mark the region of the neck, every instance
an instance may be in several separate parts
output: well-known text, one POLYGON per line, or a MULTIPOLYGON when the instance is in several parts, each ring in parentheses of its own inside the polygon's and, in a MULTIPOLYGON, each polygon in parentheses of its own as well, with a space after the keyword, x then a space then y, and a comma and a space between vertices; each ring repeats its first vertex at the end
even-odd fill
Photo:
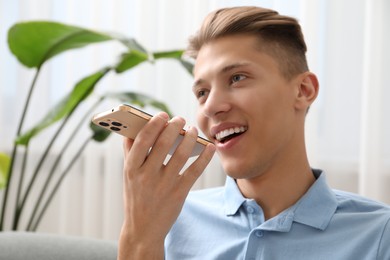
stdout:
POLYGON ((256 177, 248 179, 238 179, 237 182, 239 188, 245 197, 254 199, 263 209, 265 219, 269 219, 279 214, 279 213, 295 204, 307 191, 316 180, 308 163, 304 163, 300 168, 292 165, 286 165, 282 168, 270 170, 256 177))

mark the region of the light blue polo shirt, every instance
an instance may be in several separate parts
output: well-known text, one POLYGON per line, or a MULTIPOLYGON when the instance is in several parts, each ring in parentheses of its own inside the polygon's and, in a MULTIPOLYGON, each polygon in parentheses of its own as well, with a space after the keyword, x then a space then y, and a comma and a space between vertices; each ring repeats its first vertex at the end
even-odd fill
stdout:
POLYGON ((314 170, 317 180, 302 198, 294 205, 273 218, 265 221, 261 207, 253 200, 244 198, 240 192, 234 180, 228 177, 224 187, 194 191, 190 193, 184 205, 182 212, 165 240, 165 257, 169 260, 182 260, 186 259, 207 260, 222 259, 220 260, 253 259, 280 260, 278 259, 299 260, 312 259, 319 260, 346 260, 373 259, 390 260, 390 207, 350 193, 332 190, 327 184, 324 174, 320 171, 314 170))

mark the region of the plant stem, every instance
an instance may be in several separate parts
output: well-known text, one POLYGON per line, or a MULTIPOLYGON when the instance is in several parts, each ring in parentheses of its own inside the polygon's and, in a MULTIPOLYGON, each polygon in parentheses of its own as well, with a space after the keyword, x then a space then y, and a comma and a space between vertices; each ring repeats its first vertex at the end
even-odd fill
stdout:
MULTIPOLYGON (((19 181, 17 192, 16 200, 14 201, 18 202, 19 201, 22 187, 23 187, 26 168, 28 156, 28 151, 29 145, 27 145, 25 149, 24 156, 23 154, 22 167, 20 176, 19 181)), ((17 206, 16 204, 15 206, 17 206)))
POLYGON ((72 159, 61 175, 51 192, 48 197, 48 198, 44 204, 40 213, 32 228, 27 230, 31 231, 36 231, 37 228, 40 222, 50 203, 56 193, 64 178, 69 171, 80 156, 89 142, 89 141, 93 140, 91 135, 88 139, 86 139, 78 151, 72 159))
POLYGON ((17 206, 14 217, 13 226, 13 230, 17 229, 21 214, 22 214, 26 201, 37 178, 38 173, 47 157, 54 143, 58 136, 59 135, 69 119, 74 110, 72 110, 64 119, 62 123, 50 141, 39 161, 36 167, 32 177, 26 190, 20 205, 17 206))
MULTIPOLYGON (((63 119, 62 123, 52 138, 37 165, 26 191, 20 204, 17 202, 18 203, 15 211, 13 225, 13 229, 16 230, 18 226, 19 221, 27 199, 31 191, 31 189, 35 182, 37 178, 38 173, 47 157, 55 141, 59 135, 73 113, 81 102, 88 96, 90 92, 86 92, 88 93, 84 93, 84 97, 78 101, 77 105, 73 107, 66 117, 63 119)), ((108 72, 112 69, 108 66, 106 69, 105 67, 103 74, 97 79, 93 83, 93 85, 96 85, 99 80, 108 72)))
MULTIPOLYGON (((13 169, 15 160, 17 153, 17 148, 18 146, 15 141, 14 143, 11 160, 8 172, 8 177, 4 195, 0 220, 0 231, 2 231, 4 222, 5 214, 7 206, 8 196, 10 188, 10 184, 13 176, 13 169)), ((16 136, 18 137, 20 135, 24 122, 33 92, 41 69, 40 65, 37 69, 30 87, 28 94, 19 123, 17 130, 16 136)), ((15 204, 15 208, 17 208, 18 201, 16 201, 15 204)), ((19 187, 18 190, 20 189, 19 187)))
POLYGON ((99 104, 103 101, 104 97, 102 97, 91 106, 90 108, 81 119, 78 123, 73 131, 70 135, 68 140, 66 141, 64 146, 59 153, 51 169, 39 196, 35 205, 28 224, 27 229, 27 230, 31 230, 31 227, 34 219, 42 201, 54 174, 54 173, 58 166, 62 158, 62 156, 66 151, 70 144, 81 128, 79 126, 83 124, 87 119, 87 118, 99 104))
POLYGON ((4 197, 3 199, 1 215, 0 220, 0 231, 3 231, 3 227, 5 215, 6 210, 7 206, 8 197, 9 189, 12 177, 13 177, 13 167, 15 159, 17 152, 17 146, 18 145, 14 144, 11 160, 8 172, 8 177, 4 193, 4 197))

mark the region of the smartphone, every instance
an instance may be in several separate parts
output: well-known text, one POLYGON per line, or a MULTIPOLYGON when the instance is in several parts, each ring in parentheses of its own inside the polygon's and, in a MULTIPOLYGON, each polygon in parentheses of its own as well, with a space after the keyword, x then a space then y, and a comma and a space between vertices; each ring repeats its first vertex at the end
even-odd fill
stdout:
MULTIPOLYGON (((95 124, 108 130, 129 138, 131 139, 135 139, 138 133, 142 128, 153 116, 137 108, 127 104, 123 104, 104 112, 99 113, 93 116, 92 121, 95 124)), ((198 136, 196 145, 192 152, 191 156, 196 156, 200 154, 208 143, 212 143, 210 141, 204 138, 198 136)), ((184 136, 185 130, 183 129, 168 154, 172 155, 175 150, 180 143, 184 136)))

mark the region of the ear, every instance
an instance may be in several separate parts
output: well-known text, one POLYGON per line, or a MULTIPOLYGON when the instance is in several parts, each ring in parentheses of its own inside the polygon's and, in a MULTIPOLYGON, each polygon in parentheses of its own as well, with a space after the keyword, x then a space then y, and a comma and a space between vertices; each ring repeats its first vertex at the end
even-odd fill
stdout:
POLYGON ((307 110, 314 101, 318 95, 319 87, 318 79, 317 79, 316 75, 310 72, 306 72, 302 74, 296 79, 298 80, 296 86, 297 87, 296 92, 296 97, 295 108, 298 110, 302 110, 307 111, 307 110))

